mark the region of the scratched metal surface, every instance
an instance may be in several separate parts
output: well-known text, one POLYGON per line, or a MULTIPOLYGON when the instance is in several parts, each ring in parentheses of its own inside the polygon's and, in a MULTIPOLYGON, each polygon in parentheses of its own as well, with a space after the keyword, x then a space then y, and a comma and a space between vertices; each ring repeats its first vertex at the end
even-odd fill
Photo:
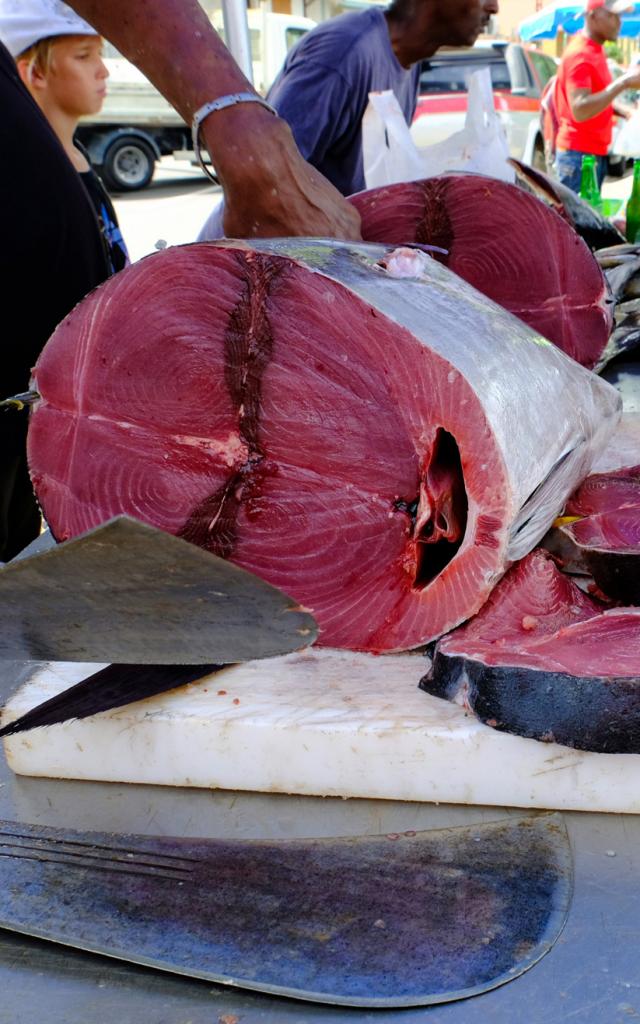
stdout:
POLYGON ((158 837, 53 828, 0 821, 0 925, 12 931, 214 982, 333 1005, 386 1008, 428 1005, 477 994, 513 980, 550 951, 564 925, 571 901, 572 865, 566 829, 559 815, 528 816, 463 827, 345 838, 248 840, 158 837))
POLYGON ((312 643, 317 633, 315 621, 292 599, 254 575, 179 538, 122 515, 66 543, 52 547, 46 534, 0 571, 0 658, 58 660, 170 665, 228 663, 287 653, 312 643))
MULTIPOLYGON (((640 1017, 640 817, 565 814, 574 856, 575 888, 568 923, 552 951, 524 975, 505 986, 464 1001, 421 1009, 385 1010, 340 1009, 230 989, 158 972, 0 932, 0 1024, 101 1024, 112 1018, 123 1024, 255 1024, 332 1024, 336 1021, 421 1024, 626 1024, 640 1017)), ((11 775, 3 761, 0 770, 0 817, 63 828, 227 838, 271 838, 379 834, 494 821, 506 815, 520 817, 522 811, 355 800, 351 801, 198 791, 18 778, 11 775)), ((5 665, 0 676, 0 698, 13 690, 20 677, 16 666, 5 665)))

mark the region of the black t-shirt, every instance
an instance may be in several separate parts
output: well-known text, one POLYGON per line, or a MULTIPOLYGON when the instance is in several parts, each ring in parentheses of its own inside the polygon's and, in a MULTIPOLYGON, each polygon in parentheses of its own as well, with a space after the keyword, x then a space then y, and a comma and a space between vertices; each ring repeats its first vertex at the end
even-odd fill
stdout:
POLYGON ((41 350, 56 326, 81 299, 109 275, 109 269, 95 213, 78 175, 48 123, 20 80, 14 62, 5 47, 0 44, 0 382, 0 398, 27 389, 31 370, 41 350))
POLYGON ((80 173, 81 180, 94 206, 107 255, 110 271, 114 273, 124 268, 129 262, 128 252, 120 230, 115 209, 107 192, 100 179, 93 169, 80 173))

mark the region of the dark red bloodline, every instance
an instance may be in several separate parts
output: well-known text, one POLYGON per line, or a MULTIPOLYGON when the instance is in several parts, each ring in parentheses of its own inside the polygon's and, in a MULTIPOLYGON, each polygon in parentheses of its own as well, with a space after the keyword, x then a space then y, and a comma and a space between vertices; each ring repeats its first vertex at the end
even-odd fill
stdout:
POLYGON ((255 498, 265 475, 273 473, 260 440, 260 419, 263 375, 271 360, 273 349, 273 333, 267 309, 268 301, 277 280, 286 271, 286 264, 281 260, 255 253, 234 254, 244 277, 242 293, 230 316, 224 339, 224 379, 234 406, 238 411, 239 433, 249 452, 245 464, 234 469, 229 478, 220 488, 197 505, 177 535, 225 559, 232 555, 237 539, 237 520, 241 504, 255 498))
POLYGON ((415 227, 415 242, 422 244, 429 244, 445 249, 447 254, 435 252, 431 254, 435 260, 447 266, 449 262, 451 250, 454 240, 454 233, 448 211, 448 199, 449 183, 446 179, 438 182, 435 188, 433 182, 426 182, 423 189, 424 209, 422 218, 415 227))

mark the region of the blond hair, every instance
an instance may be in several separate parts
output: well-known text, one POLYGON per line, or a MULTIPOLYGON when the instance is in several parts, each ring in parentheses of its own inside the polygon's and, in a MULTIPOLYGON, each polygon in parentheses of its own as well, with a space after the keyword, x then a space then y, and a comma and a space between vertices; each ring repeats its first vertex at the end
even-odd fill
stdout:
POLYGON ((53 53, 54 47, 60 36, 52 36, 40 40, 18 55, 15 62, 19 63, 26 62, 26 68, 25 75, 27 82, 32 83, 33 76, 36 71, 42 75, 48 74, 52 67, 53 53))

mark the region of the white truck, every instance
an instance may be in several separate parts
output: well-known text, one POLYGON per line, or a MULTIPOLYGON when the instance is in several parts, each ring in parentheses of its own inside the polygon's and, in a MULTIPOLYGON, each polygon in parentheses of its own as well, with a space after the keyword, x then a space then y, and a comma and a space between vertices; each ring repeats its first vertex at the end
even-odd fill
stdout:
MULTIPOLYGON (((107 187, 114 191, 134 191, 146 187, 153 177, 156 161, 167 155, 192 156, 189 128, 178 114, 136 67, 123 58, 109 43, 105 42, 104 59, 109 71, 107 98, 100 113, 84 119, 78 129, 78 138, 88 151, 92 163, 101 175, 107 187)), ((279 14, 254 9, 247 11, 255 88, 262 93, 266 92, 280 69, 288 51, 316 22, 301 16, 279 14)), ((221 12, 215 12, 211 20, 223 39, 224 35, 221 12)))

